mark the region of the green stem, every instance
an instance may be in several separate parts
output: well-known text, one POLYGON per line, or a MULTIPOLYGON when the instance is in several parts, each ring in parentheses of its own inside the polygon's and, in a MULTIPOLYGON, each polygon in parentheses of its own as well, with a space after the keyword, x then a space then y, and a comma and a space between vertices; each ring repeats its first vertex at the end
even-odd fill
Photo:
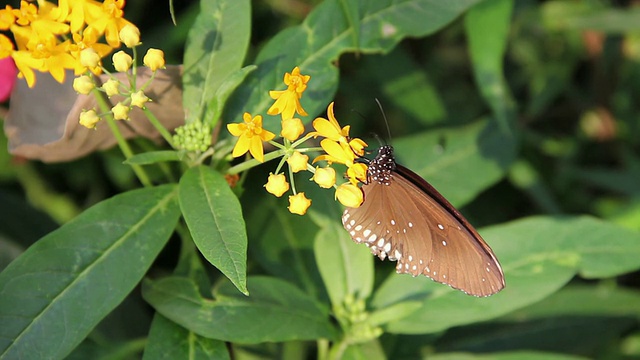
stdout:
POLYGON ((142 108, 143 111, 151 123, 167 142, 171 147, 175 149, 172 137, 168 130, 166 129, 153 113, 145 106, 146 107, 142 108))
MULTIPOLYGON (((92 92, 97 101, 102 113, 108 113, 105 117, 106 121, 114 136, 122 152, 127 160, 133 156, 133 152, 117 126, 113 117, 110 111, 110 109, 104 94, 94 88, 92 92)), ((142 184, 146 187, 153 186, 148 176, 142 167, 142 166, 135 164, 131 164, 132 169, 142 184)))
MULTIPOLYGON (((246 161, 232 167, 227 170, 227 174, 236 174, 242 172, 259 165, 263 163, 255 159, 251 159, 246 161)), ((264 162, 266 162, 282 156, 286 153, 286 150, 282 149, 265 154, 264 158, 264 162)))

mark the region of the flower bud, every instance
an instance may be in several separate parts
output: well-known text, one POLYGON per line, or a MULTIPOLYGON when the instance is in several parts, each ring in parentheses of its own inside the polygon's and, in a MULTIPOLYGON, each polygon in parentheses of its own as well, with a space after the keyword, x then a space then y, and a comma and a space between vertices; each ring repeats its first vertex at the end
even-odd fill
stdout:
POLYGON ((282 127, 281 136, 291 141, 294 141, 300 137, 304 132, 304 127, 300 119, 294 118, 286 119, 281 122, 282 127))
POLYGON ((162 50, 150 48, 147 52, 143 59, 143 63, 153 71, 155 71, 160 68, 164 68, 165 65, 164 54, 162 50))
POLYGON ((311 204, 311 200, 305 197, 304 192, 301 192, 295 195, 289 196, 289 202, 290 204, 288 208, 291 213, 300 215, 304 215, 311 204))
POLYGON ((293 173, 296 173, 300 171, 306 170, 307 168, 309 158, 308 156, 303 154, 298 151, 295 151, 287 160, 288 165, 289 164, 290 168, 293 173))
POLYGON ((115 120, 129 120, 129 110, 130 110, 129 106, 123 104, 123 103, 119 102, 119 103, 115 105, 112 109, 113 115, 115 120))
POLYGON ((335 184, 336 180, 336 173, 334 169, 330 167, 322 168, 318 167, 312 179, 322 188, 331 188, 335 184))
POLYGON ((119 94, 120 82, 117 80, 112 78, 112 79, 107 80, 102 86, 103 91, 104 90, 108 97, 110 97, 119 94))
POLYGON ((127 24, 120 30, 119 35, 120 40, 129 48, 132 48, 140 44, 140 31, 135 25, 131 24, 127 24))
POLYGON ((340 203, 347 207, 356 208, 360 206, 364 200, 364 196, 362 190, 358 187, 350 183, 346 183, 341 185, 340 185, 336 191, 336 197, 340 203))
POLYGON ((95 49, 91 48, 86 48, 80 52, 80 61, 81 65, 85 67, 92 68, 99 66, 100 62, 100 56, 96 51, 95 49))
POLYGON ((80 115, 79 120, 80 125, 87 127, 85 128, 93 129, 99 121, 100 119, 95 111, 96 110, 90 110, 86 111, 82 111, 80 115))
POLYGON ((132 106, 136 106, 140 108, 144 107, 146 102, 150 100, 149 99, 144 93, 141 89, 140 91, 136 92, 131 95, 131 104, 132 106))
POLYGON ((73 87, 74 89, 77 93, 86 95, 90 93, 93 89, 95 86, 90 76, 83 75, 78 77, 74 79, 73 83, 73 87))
POLYGON ((265 185, 266 190, 277 197, 281 197, 283 194, 289 190, 289 185, 287 182, 284 174, 269 174, 268 181, 265 185))
POLYGON ((133 61, 132 57, 123 51, 119 51, 112 56, 112 58, 115 70, 120 72, 124 72, 128 71, 131 66, 133 61))

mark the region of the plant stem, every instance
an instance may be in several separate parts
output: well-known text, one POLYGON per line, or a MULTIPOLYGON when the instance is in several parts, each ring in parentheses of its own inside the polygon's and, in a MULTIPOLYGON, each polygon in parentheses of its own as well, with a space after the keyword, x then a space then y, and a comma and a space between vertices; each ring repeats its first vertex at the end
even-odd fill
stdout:
MULTIPOLYGON (((105 117, 106 121, 114 136, 122 152, 127 160, 133 156, 133 152, 126 140, 125 140, 116 124, 109 107, 105 95, 98 90, 94 88, 92 92, 98 103, 103 113, 108 113, 105 117)), ((142 167, 142 166, 135 164, 130 164, 131 167, 143 186, 148 187, 153 186, 148 176, 142 167)))
MULTIPOLYGON (((236 174, 247 170, 258 165, 263 164, 255 159, 251 159, 239 164, 232 167, 227 170, 227 174, 236 174)), ((264 162, 266 162, 282 156, 286 153, 286 150, 282 149, 265 154, 264 158, 264 162)))
POLYGON ((167 130, 152 112, 151 112, 146 106, 142 109, 145 114, 151 123, 167 142, 172 148, 175 148, 173 144, 172 137, 168 130, 167 130))

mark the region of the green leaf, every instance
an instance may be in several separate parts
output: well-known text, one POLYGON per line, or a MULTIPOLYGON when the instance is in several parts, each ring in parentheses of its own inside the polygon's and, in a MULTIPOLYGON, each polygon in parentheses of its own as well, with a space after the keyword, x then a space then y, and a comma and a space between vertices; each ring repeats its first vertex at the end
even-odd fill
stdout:
POLYGON ((130 164, 147 165, 161 162, 174 161, 181 161, 181 157, 180 152, 173 150, 163 150, 159 151, 152 151, 138 154, 134 155, 122 163, 126 164, 130 164))
POLYGON ((516 144, 515 139, 498 131, 494 122, 481 121, 464 127, 432 130, 407 137, 399 139, 393 143, 399 163, 409 168, 424 178, 437 189, 455 206, 462 206, 471 200, 480 192, 502 179, 507 169, 514 160, 516 153, 516 144))
POLYGON ((257 68, 255 65, 250 65, 237 70, 229 75, 220 85, 216 91, 214 98, 212 99, 205 116, 204 117, 204 122, 214 124, 218 122, 216 116, 220 116, 229 97, 242 82, 246 77, 246 76, 257 68))
POLYGON ((240 204, 237 198, 231 190, 223 175, 205 166, 198 166, 190 169, 180 178, 179 189, 179 201, 181 210, 194 241, 199 250, 207 260, 229 278, 239 291, 248 296, 248 291, 246 286, 247 238, 245 225, 240 204))
POLYGON ((215 119, 212 115, 204 115, 209 111, 206 107, 213 100, 218 89, 224 80, 231 74, 241 67, 248 47, 250 35, 250 21, 251 9, 249 0, 200 0, 201 10, 189 33, 184 56, 184 71, 183 84, 184 88, 183 103, 188 123, 205 118, 215 119))
POLYGON ((106 315, 114 309, 137 284, 151 265, 172 234, 179 216, 175 186, 166 185, 127 192, 104 201, 92 207, 73 220, 41 239, 7 267, 0 275, 0 358, 62 358, 71 352, 106 315))
POLYGON ((295 340, 309 340, 334 337, 334 330, 329 320, 328 312, 310 297, 285 281, 274 278, 257 276, 247 279, 253 294, 249 297, 242 296, 226 281, 214 290, 214 300, 205 299, 199 294, 196 284, 189 279, 176 277, 165 278, 157 281, 144 281, 143 286, 143 296, 159 313, 195 333, 208 338, 244 343, 273 342, 295 340))
MULTIPOLYGON (((273 101, 268 95, 268 90, 278 90, 284 88, 282 78, 285 72, 291 72, 294 66, 299 66, 303 74, 311 76, 311 83, 301 100, 303 106, 310 115, 309 119, 323 110, 335 94, 338 83, 338 69, 333 65, 342 53, 350 51, 358 51, 362 53, 387 53, 400 41, 406 37, 421 37, 438 31, 480 0, 443 1, 439 0, 395 0, 359 1, 359 22, 352 18, 355 14, 336 16, 336 14, 344 14, 345 9, 339 0, 331 0, 320 3, 307 17, 301 25, 286 29, 271 39, 259 54, 256 60, 258 70, 250 75, 234 94, 225 113, 227 119, 239 119, 245 111, 254 114, 264 114, 273 101), (358 36, 358 46, 353 46, 354 36, 358 36), (353 29, 358 23, 359 29, 353 29)), ((276 130, 279 122, 265 121, 265 127, 272 132, 276 130)))
POLYGON ((390 323, 387 330, 394 333, 434 333, 455 326, 491 319, 542 300, 557 291, 577 274, 587 278, 604 278, 616 276, 640 268, 640 234, 623 228, 588 217, 565 218, 533 217, 485 229, 481 233, 492 247, 502 264, 506 279, 506 289, 488 298, 475 298, 453 290, 423 277, 414 278, 404 275, 393 274, 376 292, 373 303, 374 308, 383 308, 399 302, 422 299, 423 307, 409 316, 390 323))
POLYGON ((469 40, 469 48, 476 81, 483 96, 489 104, 502 130, 510 134, 516 119, 515 103, 512 97, 503 73, 503 60, 508 37, 513 4, 513 0, 494 0, 481 2, 475 6, 466 14, 465 21, 466 32, 469 40))
POLYGON ((587 358, 571 355, 537 351, 512 351, 510 352, 500 352, 485 354, 457 353, 451 353, 433 354, 429 356, 429 359, 442 360, 586 360, 587 358))
MULTIPOLYGON (((352 241, 348 234, 338 222, 325 219, 325 224, 317 235, 314 244, 314 250, 316 261, 333 306, 342 304, 347 295, 354 295, 354 299, 367 299, 371 293, 374 280, 373 257, 369 249, 352 241)), ((322 216, 316 212, 315 217, 322 216)))
POLYGON ((159 314, 156 314, 152 323, 144 353, 143 359, 201 359, 205 360, 212 359, 230 359, 226 345, 222 341, 205 338, 191 332, 159 314))

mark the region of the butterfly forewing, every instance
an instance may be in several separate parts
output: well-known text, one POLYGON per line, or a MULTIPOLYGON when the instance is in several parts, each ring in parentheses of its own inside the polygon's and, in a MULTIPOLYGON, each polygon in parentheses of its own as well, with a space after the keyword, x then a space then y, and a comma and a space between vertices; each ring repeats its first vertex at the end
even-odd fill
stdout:
MULTIPOLYGON (((504 278, 499 264, 489 247, 470 224, 434 189, 418 176, 407 169, 400 167, 401 172, 392 171, 389 180, 385 182, 373 180, 363 186, 365 200, 359 208, 348 208, 343 215, 343 224, 355 242, 366 244, 374 254, 383 259, 397 260, 396 269, 398 273, 408 273, 414 276, 422 274, 442 283, 476 296, 486 296, 496 293, 504 287, 504 278)), ((374 160, 372 164, 374 171, 376 165, 374 160)))

